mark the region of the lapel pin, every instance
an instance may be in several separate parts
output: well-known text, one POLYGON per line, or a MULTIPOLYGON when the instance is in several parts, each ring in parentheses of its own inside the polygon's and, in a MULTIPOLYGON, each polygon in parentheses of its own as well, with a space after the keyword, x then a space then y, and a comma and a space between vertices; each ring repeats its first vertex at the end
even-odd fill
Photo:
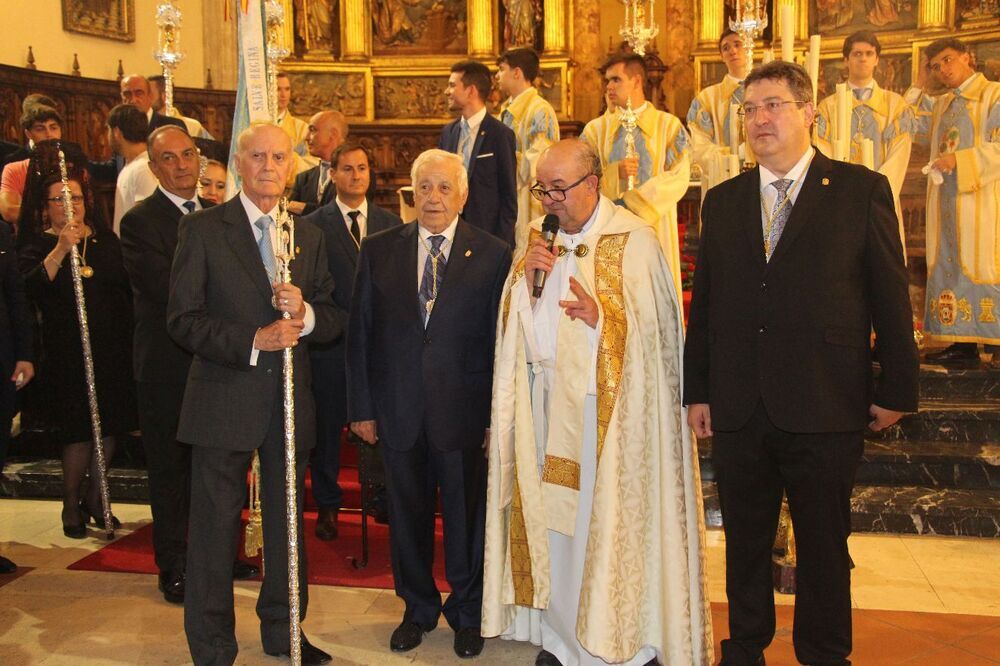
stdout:
POLYGON ((300 246, 296 246, 295 251, 296 255, 300 254, 301 252, 301 248, 300 246))
POLYGON ((830 182, 829 178, 826 178, 824 177, 821 182, 823 186, 826 186, 830 184, 830 182))
POLYGON ((470 250, 466 250, 465 255, 465 257, 470 257, 472 254, 471 248, 470 250))

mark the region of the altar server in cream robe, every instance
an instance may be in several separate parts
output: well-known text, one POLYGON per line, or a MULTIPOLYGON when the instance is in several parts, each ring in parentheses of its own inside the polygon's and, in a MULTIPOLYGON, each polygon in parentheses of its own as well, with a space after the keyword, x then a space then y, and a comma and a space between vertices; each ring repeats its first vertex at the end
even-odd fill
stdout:
POLYGON ((598 152, 604 174, 601 181, 601 193, 653 225, 668 262, 679 298, 681 288, 679 246, 677 223, 677 204, 688 188, 690 177, 690 139, 679 119, 671 114, 654 108, 644 95, 645 65, 642 58, 633 53, 613 57, 603 66, 608 100, 617 112, 604 114, 586 124, 581 138, 598 152), (626 133, 620 119, 629 100, 638 119, 638 126, 635 132, 635 150, 637 157, 626 157, 626 133), (628 178, 634 176, 634 190, 628 190, 628 178))
MULTIPOLYGON (((845 38, 842 51, 848 74, 848 87, 851 93, 852 112, 850 126, 850 163, 863 164, 862 139, 869 139, 873 144, 871 168, 886 176, 892 190, 902 246, 905 254, 906 242, 900 200, 900 195, 910 157, 915 119, 913 110, 901 95, 882 88, 873 78, 879 59, 881 46, 875 32, 862 29, 845 38)), ((833 158, 834 127, 837 121, 836 108, 836 95, 830 95, 821 101, 817 109, 815 144, 826 156, 833 158)))
POLYGON ((992 368, 1000 367, 1000 293, 1000 87, 1000 83, 992 82, 973 69, 968 47, 956 38, 944 38, 931 43, 925 50, 931 72, 946 89, 934 102, 931 116, 918 116, 917 139, 930 143, 932 173, 928 179, 926 214, 927 272, 925 329, 934 339, 954 343, 946 349, 925 356, 931 362, 979 362, 978 344, 992 345, 992 368), (940 185, 934 181, 939 173, 940 185))
POLYGON ((705 87, 693 100, 687 115, 687 124, 691 137, 693 161, 700 165, 705 174, 708 170, 708 164, 730 146, 731 106, 742 106, 744 93, 742 82, 748 72, 741 35, 727 29, 719 39, 718 45, 727 73, 721 82, 705 87))
POLYGON ((713 662, 713 642, 706 583, 703 516, 697 453, 680 402, 682 315, 669 269, 650 225, 599 193, 601 162, 591 147, 576 138, 555 143, 538 159, 536 188, 546 212, 558 218, 557 250, 550 252, 539 236, 540 220, 533 221, 527 251, 516 259, 500 300, 490 438, 482 634, 529 641, 541 647, 536 666, 617 664, 644 665, 655 659, 666 666, 699 666, 713 662), (536 271, 548 273, 540 298, 531 296, 536 271))
POLYGON ((289 108, 292 92, 290 78, 287 73, 279 72, 277 76, 277 102, 278 114, 277 123, 292 141, 294 155, 293 166, 289 178, 288 188, 294 183, 295 176, 319 164, 319 159, 309 153, 307 142, 309 127, 308 123, 292 115, 289 108))
POLYGON ((534 182, 536 163, 541 153, 560 138, 558 119, 552 105, 542 97, 533 84, 539 72, 539 57, 531 47, 521 47, 507 50, 498 59, 497 81, 502 94, 507 95, 499 115, 499 120, 514 131, 516 139, 516 180, 518 213, 515 228, 515 247, 523 250, 528 234, 528 225, 531 220, 542 215, 542 205, 530 195, 530 189, 534 182))

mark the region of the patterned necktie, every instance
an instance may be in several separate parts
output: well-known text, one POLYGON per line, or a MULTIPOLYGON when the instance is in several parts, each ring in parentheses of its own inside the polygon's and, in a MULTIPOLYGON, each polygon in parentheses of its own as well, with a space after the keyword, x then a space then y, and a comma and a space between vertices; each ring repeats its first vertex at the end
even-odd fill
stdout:
POLYGON ((786 202, 786 195, 793 181, 789 179, 783 178, 775 181, 771 184, 775 189, 777 194, 772 211, 771 223, 767 240, 769 251, 766 258, 769 262, 779 241, 792 209, 792 203, 790 197, 786 202))
POLYGON ((862 102, 866 101, 870 99, 873 92, 872 88, 854 88, 853 91, 854 96, 857 100, 862 102))
POLYGON ((501 122, 506 126, 513 129, 514 123, 514 118, 513 114, 509 110, 509 103, 503 110, 501 114, 501 122))
POLYGON ((330 162, 321 161, 319 166, 320 170, 320 175, 316 200, 321 203, 322 201, 324 191, 329 183, 331 178, 330 169, 331 165, 330 162))
POLYGON ((426 259, 419 289, 419 298, 421 310, 425 324, 429 319, 431 312, 442 282, 447 262, 442 252, 442 247, 445 237, 441 235, 432 235, 427 239, 430 245, 428 258, 426 259), (437 271, 434 270, 435 262, 437 266, 437 271))
POLYGON ((269 283, 273 284, 275 280, 276 270, 276 264, 271 236, 270 229, 274 222, 272 216, 266 215, 256 221, 255 225, 261 232, 261 237, 258 242, 258 246, 261 257, 269 279, 269 283))
POLYGON ((350 232, 356 243, 360 245, 361 239, 361 233, 359 223, 359 217, 361 213, 358 210, 348 211, 348 217, 351 219, 350 232))
POLYGON ((196 206, 194 202, 192 201, 186 201, 181 205, 188 211, 186 212, 190 213, 194 211, 196 206))
POLYGON ((464 166, 468 169, 471 156, 472 144, 470 127, 466 119, 463 117, 460 123, 460 135, 458 147, 458 154, 462 155, 464 166))

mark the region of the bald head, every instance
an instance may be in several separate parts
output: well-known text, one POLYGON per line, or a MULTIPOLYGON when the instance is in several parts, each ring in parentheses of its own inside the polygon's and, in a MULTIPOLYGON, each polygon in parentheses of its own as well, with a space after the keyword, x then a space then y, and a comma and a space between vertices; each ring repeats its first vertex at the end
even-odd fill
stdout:
POLYGON ((239 135, 237 141, 236 170, 242 180, 242 190, 261 211, 267 212, 274 208, 284 190, 292 164, 292 146, 290 138, 280 127, 269 123, 253 123, 239 135))
POLYGON ((334 151, 347 139, 349 128, 345 115, 338 111, 327 110, 317 113, 310 118, 308 135, 306 141, 310 154, 324 161, 329 162, 334 151))
POLYGON ((599 157, 590 145, 579 139, 573 138, 556 142, 543 152, 537 163, 536 188, 544 191, 541 201, 546 214, 555 214, 560 219, 560 228, 569 233, 577 233, 590 218, 598 204, 600 196, 599 189, 602 171, 599 157))
POLYGON ((136 106, 143 114, 147 113, 151 106, 152 101, 148 79, 138 74, 132 74, 125 77, 121 80, 120 87, 121 100, 125 104, 136 106))

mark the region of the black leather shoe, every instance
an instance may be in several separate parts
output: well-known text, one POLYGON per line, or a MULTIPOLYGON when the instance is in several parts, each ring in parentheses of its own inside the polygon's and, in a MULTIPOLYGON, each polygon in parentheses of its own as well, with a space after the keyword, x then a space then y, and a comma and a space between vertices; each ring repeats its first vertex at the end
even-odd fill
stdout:
POLYGON ((320 508, 317 523, 315 529, 315 536, 319 539, 325 541, 335 540, 338 536, 338 528, 337 523, 339 511, 336 509, 328 509, 320 508))
POLYGON ((183 604, 185 593, 185 575, 183 571, 178 573, 168 573, 159 575, 159 580, 158 587, 166 601, 173 604, 183 604))
POLYGON ((955 343, 939 351, 927 353, 924 360, 929 363, 944 363, 977 362, 980 360, 977 343, 955 343))
POLYGON ((484 640, 478 628, 465 628, 458 630, 455 634, 453 647, 456 655, 461 658, 471 658, 480 655, 484 646, 484 640))
POLYGON ((541 650, 536 657, 535 666, 563 666, 555 655, 545 650, 541 650))
POLYGON ((258 567, 252 564, 238 559, 234 561, 233 570, 233 580, 248 580, 256 578, 259 575, 260 571, 258 567))
MULTIPOLYGON (((101 530, 105 530, 105 520, 102 512, 95 513, 91 513, 85 501, 81 500, 79 505, 85 524, 90 520, 93 520, 94 524, 101 530)), ((120 529, 122 525, 119 519, 112 514, 112 525, 115 530, 120 529)))
MULTIPOLYGON (((312 645, 307 639, 303 633, 300 640, 301 664, 309 666, 328 663, 332 660, 332 656, 324 651, 312 645)), ((265 649, 265 653, 271 656, 290 657, 290 651, 278 652, 267 652, 265 649)))
POLYGON ((6 557, 0 556, 0 574, 8 574, 16 572, 17 568, 16 564, 6 557))
POLYGON ((390 639, 390 649, 394 652, 403 652, 411 650, 420 645, 425 632, 423 628, 415 622, 403 621, 393 632, 390 639))
POLYGON ((65 525, 64 523, 63 528, 64 536, 75 539, 83 539, 86 535, 86 524, 72 525, 65 525))

